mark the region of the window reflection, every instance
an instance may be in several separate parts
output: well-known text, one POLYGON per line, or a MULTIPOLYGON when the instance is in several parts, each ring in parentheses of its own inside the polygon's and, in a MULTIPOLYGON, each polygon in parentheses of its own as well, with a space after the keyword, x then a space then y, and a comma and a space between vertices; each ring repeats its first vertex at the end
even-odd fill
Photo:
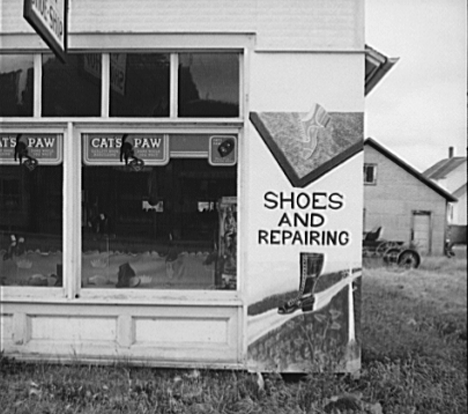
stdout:
POLYGON ((34 60, 33 55, 28 55, 0 55, 0 116, 33 116, 33 72, 34 60))
POLYGON ((31 170, 24 165, 0 165, 0 285, 21 286, 44 286, 55 287, 62 286, 62 166, 42 166, 40 164, 31 170))
POLYGON ((179 57, 179 99, 178 103, 179 111, 178 115, 182 117, 239 117, 239 55, 234 53, 181 53, 179 57))
POLYGON ((170 60, 168 54, 140 54, 120 53, 110 55, 110 115, 128 117, 138 116, 143 117, 169 117, 169 88, 170 60))
POLYGON ((42 66, 43 73, 42 100, 42 116, 101 116, 101 54, 68 54, 66 64, 61 63, 61 61, 53 55, 43 55, 42 66))

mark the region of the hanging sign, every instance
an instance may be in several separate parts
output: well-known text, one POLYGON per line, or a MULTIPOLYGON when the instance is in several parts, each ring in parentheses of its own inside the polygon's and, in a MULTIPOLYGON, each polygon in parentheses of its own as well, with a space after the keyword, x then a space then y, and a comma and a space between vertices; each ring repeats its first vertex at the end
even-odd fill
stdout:
POLYGON ((234 166, 237 162, 237 141, 235 136, 221 135, 216 135, 214 136, 210 136, 209 145, 209 163, 214 166, 234 166))
POLYGON ((166 165, 169 161, 169 153, 168 136, 164 134, 83 134, 83 157, 85 165, 106 165, 121 166, 138 164, 151 166, 162 165, 166 165))
POLYGON ((28 22, 41 37, 59 59, 64 63, 67 49, 67 14, 68 0, 25 0, 23 15, 28 22))
POLYGON ((0 165, 15 165, 24 163, 26 165, 32 164, 47 165, 57 165, 62 163, 62 146, 63 138, 62 134, 38 134, 4 133, 0 135, 0 165))

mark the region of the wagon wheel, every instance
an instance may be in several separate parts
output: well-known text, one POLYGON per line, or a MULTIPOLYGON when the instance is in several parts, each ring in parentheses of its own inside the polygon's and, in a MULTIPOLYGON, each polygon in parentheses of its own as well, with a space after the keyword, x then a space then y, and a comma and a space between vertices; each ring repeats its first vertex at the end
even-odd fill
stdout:
POLYGON ((386 265, 398 265, 398 261, 401 250, 401 249, 394 247, 392 247, 385 251, 383 259, 386 265))
POLYGON ((397 242, 388 241, 384 241, 377 245, 376 251, 377 255, 382 256, 391 248, 395 248, 399 245, 398 244, 397 242))
POLYGON ((421 258, 418 252, 414 250, 410 249, 409 249, 402 251, 398 257, 398 265, 409 269, 414 268, 418 268, 421 262, 421 258))

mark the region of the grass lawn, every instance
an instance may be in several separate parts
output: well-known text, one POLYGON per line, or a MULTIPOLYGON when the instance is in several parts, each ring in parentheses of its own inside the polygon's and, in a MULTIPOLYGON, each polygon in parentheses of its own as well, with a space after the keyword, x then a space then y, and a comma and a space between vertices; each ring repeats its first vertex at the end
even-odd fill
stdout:
POLYGON ((427 258, 418 270, 404 270, 397 268, 383 268, 369 262, 364 269, 363 283, 362 326, 363 331, 362 368, 359 375, 313 374, 299 378, 265 375, 261 378, 245 372, 153 369, 132 367, 121 364, 110 367, 78 365, 25 364, 0 356, 0 413, 56 414, 77 413, 103 414, 110 413, 212 413, 240 414, 259 413, 285 414, 302 413, 436 414, 454 414, 467 412, 467 280, 466 259, 427 258))

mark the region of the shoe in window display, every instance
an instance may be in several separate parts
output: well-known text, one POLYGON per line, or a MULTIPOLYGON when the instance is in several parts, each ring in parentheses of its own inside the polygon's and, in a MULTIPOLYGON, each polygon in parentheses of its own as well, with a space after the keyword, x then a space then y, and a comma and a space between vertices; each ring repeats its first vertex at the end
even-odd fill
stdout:
POLYGON ((103 286, 111 283, 105 276, 101 275, 95 275, 93 276, 88 278, 88 285, 103 286))
POLYGON ((41 274, 35 274, 31 276, 28 281, 28 284, 32 286, 47 286, 49 285, 48 278, 41 274))
POLYGON ((136 276, 136 274, 134 270, 130 265, 128 262, 125 263, 119 266, 118 276, 118 280, 116 286, 118 288, 132 287, 131 286, 131 279, 136 276))
POLYGON ((210 265, 214 263, 218 258, 218 251, 216 250, 214 250, 208 254, 205 259, 203 263, 205 265, 210 265))

